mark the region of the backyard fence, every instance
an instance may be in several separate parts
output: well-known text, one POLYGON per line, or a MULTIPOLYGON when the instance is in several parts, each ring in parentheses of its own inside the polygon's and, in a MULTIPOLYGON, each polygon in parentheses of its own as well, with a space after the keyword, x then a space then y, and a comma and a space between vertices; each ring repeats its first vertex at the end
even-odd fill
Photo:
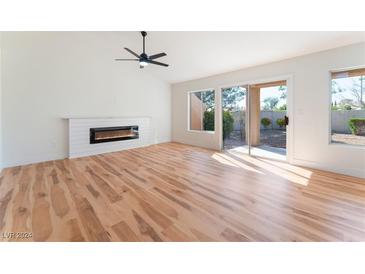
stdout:
MULTIPOLYGON (((263 117, 268 118, 271 120, 271 125, 266 128, 268 129, 280 129, 279 124, 278 126, 276 122, 278 118, 283 119, 287 112, 283 111, 261 111, 260 116, 260 122, 263 117)), ((237 111, 231 112, 234 119, 234 130, 240 130, 245 124, 245 112, 237 111)), ((265 128, 261 125, 260 124, 262 130, 263 129, 265 128)))
POLYGON ((332 132, 341 133, 351 133, 348 123, 351 118, 365 118, 365 110, 337 110, 331 112, 331 128, 332 132))
MULTIPOLYGON (((351 133, 349 128, 348 123, 351 118, 365 118, 365 110, 337 110, 331 112, 331 128, 333 132, 340 133, 351 133)), ((260 120, 265 117, 271 119, 271 125, 267 129, 281 129, 276 123, 277 119, 283 119, 286 114, 286 111, 261 111, 260 120)), ((232 112, 234 120, 234 130, 240 130, 245 124, 245 112, 237 111, 232 112)), ((261 124, 261 129, 265 128, 261 124)))

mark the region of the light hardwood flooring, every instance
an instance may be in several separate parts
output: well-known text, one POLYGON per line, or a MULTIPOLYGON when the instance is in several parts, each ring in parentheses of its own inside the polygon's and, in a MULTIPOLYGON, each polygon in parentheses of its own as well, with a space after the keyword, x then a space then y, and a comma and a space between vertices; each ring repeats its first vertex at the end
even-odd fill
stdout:
POLYGON ((1 174, 0 185, 0 241, 365 241, 365 180, 333 173, 294 166, 284 163, 249 157, 238 152, 223 153, 175 143, 167 143, 148 147, 83 158, 59 160, 5 169, 1 174), (31 234, 8 234, 11 232, 26 232, 31 234))

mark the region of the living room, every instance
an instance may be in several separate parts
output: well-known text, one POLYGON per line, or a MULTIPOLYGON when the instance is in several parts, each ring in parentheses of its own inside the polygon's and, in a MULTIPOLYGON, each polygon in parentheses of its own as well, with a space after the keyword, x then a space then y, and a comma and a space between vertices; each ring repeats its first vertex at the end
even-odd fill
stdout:
POLYGON ((324 31, 197 31, 125 30, 81 31, 77 30, 15 31, 6 29, 0 32, 0 242, 102 242, 144 242, 202 243, 211 242, 365 242, 365 32, 361 30, 324 31))

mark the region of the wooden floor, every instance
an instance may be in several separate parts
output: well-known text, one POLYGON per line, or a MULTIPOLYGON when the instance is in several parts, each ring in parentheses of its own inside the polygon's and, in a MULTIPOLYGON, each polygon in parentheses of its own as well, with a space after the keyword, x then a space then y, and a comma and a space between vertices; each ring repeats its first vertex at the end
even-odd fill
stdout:
POLYGON ((2 170, 0 182, 0 241, 7 241, 365 241, 365 180, 337 174, 293 166, 283 163, 250 157, 234 152, 221 153, 191 146, 169 143, 142 148, 77 159, 53 161, 2 170))

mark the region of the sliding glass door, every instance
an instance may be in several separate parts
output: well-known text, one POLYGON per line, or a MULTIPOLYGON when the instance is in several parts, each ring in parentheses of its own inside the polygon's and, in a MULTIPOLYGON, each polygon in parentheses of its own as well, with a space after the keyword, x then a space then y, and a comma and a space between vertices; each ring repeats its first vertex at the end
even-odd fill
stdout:
POLYGON ((247 130, 247 98, 248 90, 247 86, 232 86, 234 87, 222 88, 222 102, 223 136, 223 149, 231 149, 239 147, 248 147, 247 130))
POLYGON ((286 160, 286 125, 288 121, 287 116, 287 94, 286 81, 278 81, 274 82, 264 83, 250 85, 250 132, 251 136, 250 141, 250 155, 281 160, 286 160))
POLYGON ((287 141, 286 126, 288 124, 287 109, 287 94, 286 81, 277 81, 273 82, 261 83, 244 86, 236 86, 222 89, 223 145, 223 149, 227 150, 231 149, 254 156, 277 159, 278 160, 286 160, 286 145, 287 141))

